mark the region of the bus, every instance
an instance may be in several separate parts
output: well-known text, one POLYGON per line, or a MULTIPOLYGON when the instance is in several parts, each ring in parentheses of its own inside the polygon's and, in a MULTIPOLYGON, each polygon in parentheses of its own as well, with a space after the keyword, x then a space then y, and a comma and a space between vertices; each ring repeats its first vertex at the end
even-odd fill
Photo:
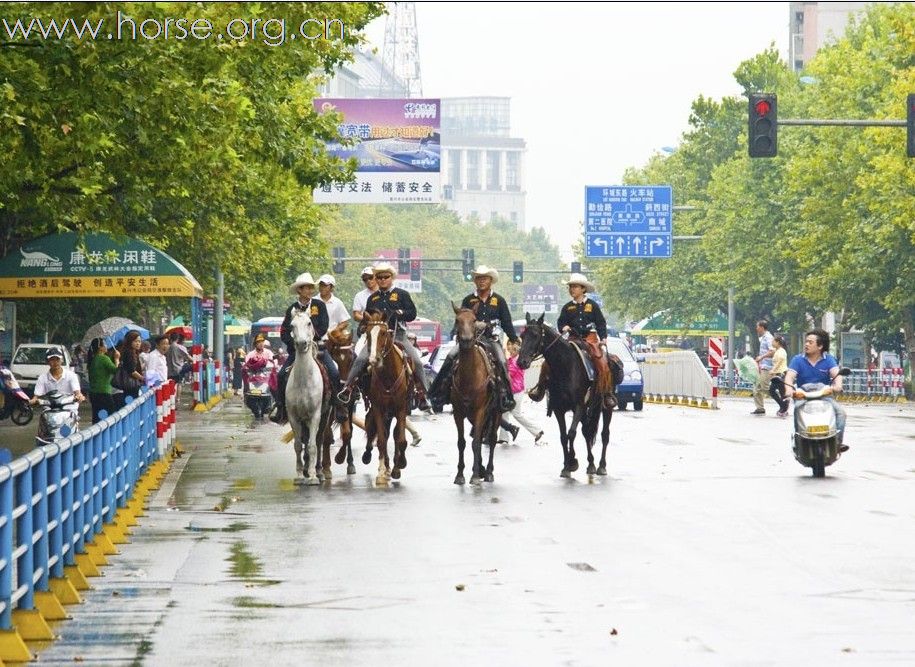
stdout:
POLYGON ((262 333, 266 336, 272 350, 275 352, 282 348, 282 344, 280 338, 280 330, 284 317, 264 317, 251 324, 250 332, 252 348, 254 339, 257 334, 262 333))
POLYGON ((421 352, 430 353, 441 344, 442 336, 442 328, 439 322, 423 318, 417 318, 411 322, 405 323, 407 331, 416 334, 417 346, 421 352))

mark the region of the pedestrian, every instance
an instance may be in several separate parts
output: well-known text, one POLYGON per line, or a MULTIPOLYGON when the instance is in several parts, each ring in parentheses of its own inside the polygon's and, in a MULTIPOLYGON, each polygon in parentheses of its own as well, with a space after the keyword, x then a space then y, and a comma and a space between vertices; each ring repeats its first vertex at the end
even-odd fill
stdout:
POLYGON ((114 348, 114 361, 108 355, 108 349, 103 338, 95 338, 90 342, 88 358, 89 400, 92 407, 92 425, 100 421, 100 413, 103 409, 109 416, 117 410, 111 382, 117 370, 120 354, 118 350, 114 348))
MULTIPOLYGON (((526 417, 522 414, 522 405, 525 393, 524 370, 520 368, 517 362, 517 358, 520 351, 520 343, 516 341, 509 341, 507 345, 509 356, 507 364, 511 383, 511 390, 515 399, 515 407, 504 415, 510 415, 533 436, 535 445, 547 445, 546 441, 542 439, 545 433, 526 417)), ((507 441, 507 433, 503 427, 500 431, 499 439, 507 441)), ((517 436, 517 425, 512 431, 514 440, 517 436)))
POLYGON ((141 372, 145 373, 148 366, 148 357, 152 349, 151 343, 147 340, 142 340, 140 347, 139 356, 141 367, 141 372))
POLYGON ((232 377, 233 395, 237 396, 239 395, 239 391, 243 389, 243 372, 246 353, 243 347, 238 347, 235 352, 233 360, 232 371, 232 377))
MULTIPOLYGON (((349 323, 350 317, 342 300, 333 294, 336 282, 335 277, 329 274, 324 274, 319 277, 318 282, 319 297, 325 304, 328 316, 328 331, 332 330, 344 322, 349 323)), ((327 340, 327 335, 326 331, 321 340, 327 340)))
MULTIPOLYGON (((126 396, 137 398, 141 387, 145 380, 140 359, 141 344, 140 333, 134 330, 128 333, 120 345, 120 362, 115 378, 114 386, 122 390, 121 400, 126 402, 126 396)), ((119 408, 124 406, 120 404, 119 408)))
POLYGON ((788 367, 786 344, 786 339, 782 334, 778 334, 773 337, 774 352, 772 357, 773 363, 770 381, 769 392, 772 397, 779 405, 778 417, 782 418, 786 418, 788 414, 789 399, 786 395, 784 381, 785 374, 788 367))
POLYGON ((155 337, 153 341, 155 348, 147 355, 147 363, 144 374, 151 386, 168 381, 168 371, 167 354, 170 344, 167 334, 162 334, 155 337))
POLYGON ((756 331, 759 338, 759 353, 755 358, 759 371, 753 394, 756 409, 750 414, 755 415, 765 415, 764 401, 769 389, 771 372, 773 365, 772 357, 775 351, 772 346, 773 336, 769 331, 769 324, 767 320, 761 318, 756 325, 756 331))

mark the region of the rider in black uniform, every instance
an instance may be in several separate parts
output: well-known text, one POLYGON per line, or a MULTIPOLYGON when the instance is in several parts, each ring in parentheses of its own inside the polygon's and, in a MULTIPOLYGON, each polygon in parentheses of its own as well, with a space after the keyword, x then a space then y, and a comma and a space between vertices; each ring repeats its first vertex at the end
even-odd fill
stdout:
MULTIPOLYGON (((381 262, 374 267, 374 273, 379 288, 368 298, 365 312, 378 311, 384 313, 388 327, 395 332, 394 339, 403 346, 404 350, 412 359, 418 397, 417 408, 426 412, 430 407, 426 398, 428 386, 421 357, 418 351, 407 338, 405 328, 402 323, 413 321, 417 316, 416 307, 409 292, 400 288, 392 287, 393 277, 397 272, 389 262, 381 262)), ((355 359, 345 385, 337 397, 343 403, 349 403, 351 391, 368 364, 369 349, 367 344, 355 359)))
MULTIPOLYGON (((464 298, 460 307, 467 309, 476 309, 476 321, 488 323, 497 320, 510 341, 515 342, 519 341, 513 325, 511 315, 506 302, 502 296, 492 291, 492 286, 498 279, 498 272, 482 264, 472 274, 477 290, 464 298)), ((500 408, 502 412, 508 412, 515 408, 515 403, 511 388, 504 351, 499 341, 490 336, 481 336, 480 340, 498 362, 497 366, 500 376, 497 383, 499 390, 500 408)), ((455 346, 449 353, 433 383, 430 395, 434 410, 440 410, 442 406, 450 402, 450 381, 455 360, 460 350, 455 346)), ((456 331, 452 329, 451 337, 455 337, 456 331)))
MULTIPOLYGON (((280 330, 281 341, 287 345, 288 356, 278 374, 277 387, 276 407, 270 418, 274 423, 282 424, 287 421, 285 401, 285 391, 288 379, 289 371, 296 357, 296 349, 291 333, 291 322, 294 315, 301 311, 306 311, 310 314, 314 330, 314 338, 316 345, 327 331, 329 322, 326 306, 320 298, 312 298, 315 292, 315 283, 310 273, 305 272, 299 275, 289 288, 290 293, 298 295, 298 299, 287 308, 280 330)), ((321 348, 317 356, 326 368, 332 387, 337 387, 339 383, 339 369, 326 349, 321 348)))

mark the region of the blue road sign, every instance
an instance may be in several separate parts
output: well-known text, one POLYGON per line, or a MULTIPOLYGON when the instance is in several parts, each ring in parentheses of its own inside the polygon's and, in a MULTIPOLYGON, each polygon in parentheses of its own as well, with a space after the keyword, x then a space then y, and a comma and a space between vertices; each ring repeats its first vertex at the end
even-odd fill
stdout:
POLYGON ((672 252, 672 190, 670 186, 585 186, 585 256, 591 258, 669 258, 672 252))

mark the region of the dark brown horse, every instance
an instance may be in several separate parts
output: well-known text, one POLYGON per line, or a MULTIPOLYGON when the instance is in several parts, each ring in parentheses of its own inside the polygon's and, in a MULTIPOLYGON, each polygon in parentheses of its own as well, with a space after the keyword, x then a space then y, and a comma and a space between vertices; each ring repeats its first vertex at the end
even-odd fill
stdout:
MULTIPOLYGON (((340 377, 346 378, 354 361, 353 337, 348 322, 343 322, 335 328, 329 331, 325 346, 331 357, 338 366, 340 377)), ((347 463, 347 474, 355 474, 351 444, 352 436, 354 403, 350 402, 346 407, 338 408, 336 421, 339 425, 339 431, 342 443, 334 459, 337 464, 347 463)), ((334 441, 333 424, 329 424, 324 433, 323 446, 323 458, 325 478, 331 478, 330 463, 330 449, 334 441)), ((333 388, 334 394, 339 388, 333 388)))
POLYGON ((370 408, 365 419, 367 444, 362 460, 367 465, 371 460, 372 442, 376 441, 379 451, 379 465, 376 483, 384 483, 390 478, 399 479, 403 468, 407 468, 405 426, 408 409, 408 399, 413 389, 412 376, 409 372, 405 353, 394 342, 394 332, 388 328, 383 313, 373 311, 368 313, 363 321, 366 330, 370 377, 368 383, 367 395, 370 408), (393 471, 387 451, 387 441, 391 431, 391 426, 394 421, 395 454, 393 471))
MULTIPOLYGON (((600 393, 588 377, 575 343, 565 339, 554 329, 543 323, 543 314, 536 321, 527 314, 527 325, 522 337, 522 344, 517 363, 523 369, 529 368, 535 358, 542 355, 549 366, 548 403, 548 415, 554 412, 559 428, 564 460, 561 476, 567 478, 578 469, 579 464, 574 452, 574 439, 580 422, 588 450, 588 474, 606 475, 606 452, 609 440, 609 428, 612 416, 612 410, 604 407, 600 393), (602 450, 599 465, 595 468, 592 450, 600 422, 603 415, 602 450), (565 414, 572 411, 572 419, 567 431, 565 414)), ((614 388, 622 379, 622 365, 618 357, 610 356, 610 367, 614 388)))
POLYGON ((452 303, 456 315, 455 322, 459 352, 452 378, 451 397, 454 419, 458 434, 459 462, 454 484, 464 484, 464 451, 465 447, 464 426, 465 418, 471 423, 473 462, 470 484, 478 484, 482 481, 493 482, 493 459, 498 427, 501 415, 495 383, 494 369, 482 344, 476 341, 486 328, 486 323, 477 323, 475 310, 459 309, 452 303), (482 465, 482 444, 484 440, 490 446, 489 459, 485 472, 482 465))

